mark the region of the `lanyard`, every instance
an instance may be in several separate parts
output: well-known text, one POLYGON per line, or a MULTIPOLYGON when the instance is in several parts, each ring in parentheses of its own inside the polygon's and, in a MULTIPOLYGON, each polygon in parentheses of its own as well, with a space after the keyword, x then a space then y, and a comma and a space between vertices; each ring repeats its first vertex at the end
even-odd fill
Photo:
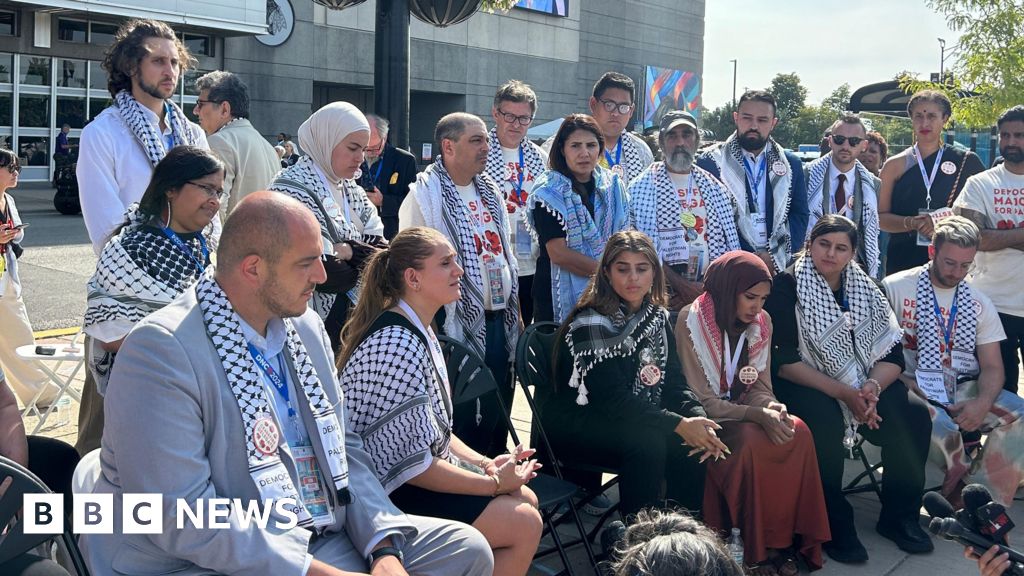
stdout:
POLYGON ((203 261, 198 260, 194 253, 169 226, 163 226, 161 229, 163 232, 179 250, 189 256, 196 265, 199 272, 203 272, 209 262, 209 252, 205 239, 201 233, 198 237, 200 243, 200 247, 203 255, 203 261))
MULTIPOLYGON (((170 151, 174 147, 175 143, 173 128, 173 125, 171 119, 173 112, 171 105, 166 101, 164 102, 165 114, 165 121, 171 129, 171 135, 164 135, 163 138, 165 145, 165 153, 170 151)), ((159 131, 159 120, 157 127, 159 131)))
POLYGON ((521 142, 518 150, 519 162, 517 167, 518 179, 517 187, 515 189, 515 200, 517 205, 521 207, 525 205, 525 200, 521 200, 521 194, 525 177, 525 170, 523 145, 521 142))
POLYGON ((280 354, 278 359, 280 374, 273 368, 263 355, 252 343, 248 343, 248 349, 251 356, 257 365, 269 379, 277 391, 284 400, 288 408, 288 415, 290 419, 296 417, 296 412, 290 400, 290 393, 285 379, 286 374, 280 354))
POLYGON ((621 134, 617 142, 616 153, 614 163, 613 163, 611 156, 606 149, 604 153, 606 160, 609 165, 609 168, 619 165, 621 160, 622 146, 622 138, 621 134))
POLYGON ((435 369, 437 373, 443 381, 445 388, 448 386, 448 378, 447 369, 442 351, 439 343, 433 331, 428 327, 424 326, 419 317, 411 307, 404 299, 400 299, 398 303, 399 306, 414 325, 427 339, 430 344, 430 351, 435 369))
POLYGON ((758 170, 755 176, 746 155, 742 155, 743 162, 749 188, 748 197, 749 208, 751 212, 757 212, 757 205, 753 198, 757 196, 762 181, 765 175, 767 163, 767 152, 765 151, 758 165, 758 170))
POLYGON ((952 338, 955 328, 956 318, 958 311, 958 301, 959 283, 954 293, 948 321, 945 324, 942 319, 941 311, 935 293, 934 288, 931 290, 933 309, 940 335, 943 339, 946 353, 952 355, 952 338))
POLYGON ((923 179, 926 190, 926 209, 931 209, 931 189, 937 175, 942 159, 944 148, 941 144, 931 171, 930 178, 927 173, 917 144, 915 143, 913 148, 915 157, 923 179))
POLYGON ((683 202, 683 211, 687 212, 692 210, 690 206, 691 199, 693 194, 693 174, 692 169, 688 176, 687 187, 687 192, 685 198, 683 202))
POLYGON ((381 157, 378 161, 377 169, 372 178, 373 187, 377 187, 379 180, 383 165, 383 158, 381 157))
MULTIPOLYGON (((490 214, 493 222, 495 220, 493 215, 487 207, 478 189, 477 194, 478 204, 480 208, 480 214, 473 212, 467 203, 466 207, 470 212, 470 216, 469 220, 473 223, 480 237, 480 240, 486 244, 486 237, 487 227, 483 217, 490 214)), ((497 228, 497 221, 494 226, 497 228)), ((475 190, 475 182, 473 185, 475 190)))
POLYGON ((729 336, 727 332, 723 331, 724 351, 724 359, 727 360, 725 367, 726 373, 726 382, 722 387, 722 392, 726 392, 731 387, 738 365, 746 337, 746 331, 742 332, 738 340, 735 352, 732 351, 729 336))

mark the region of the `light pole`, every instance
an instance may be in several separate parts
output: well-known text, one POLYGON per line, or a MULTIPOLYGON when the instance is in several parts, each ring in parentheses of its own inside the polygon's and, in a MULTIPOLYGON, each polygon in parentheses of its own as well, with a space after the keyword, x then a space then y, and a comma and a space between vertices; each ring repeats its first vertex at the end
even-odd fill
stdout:
POLYGON ((942 38, 937 38, 940 46, 940 70, 939 79, 940 83, 945 84, 944 71, 945 49, 945 40, 942 38))
POLYGON ((734 71, 733 76, 733 86, 732 95, 733 109, 736 110, 736 94, 737 72, 737 67, 738 63, 737 59, 733 59, 729 61, 733 64, 734 71))

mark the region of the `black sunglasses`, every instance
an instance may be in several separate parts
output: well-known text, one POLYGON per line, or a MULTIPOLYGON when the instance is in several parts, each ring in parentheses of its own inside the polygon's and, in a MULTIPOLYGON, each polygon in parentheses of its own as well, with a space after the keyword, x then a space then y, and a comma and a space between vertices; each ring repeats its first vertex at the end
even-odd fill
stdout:
POLYGON ((847 141, 849 141, 850 146, 854 147, 858 146, 861 142, 866 140, 866 138, 860 137, 845 137, 847 136, 832 134, 831 138, 834 143, 838 145, 843 145, 847 141))

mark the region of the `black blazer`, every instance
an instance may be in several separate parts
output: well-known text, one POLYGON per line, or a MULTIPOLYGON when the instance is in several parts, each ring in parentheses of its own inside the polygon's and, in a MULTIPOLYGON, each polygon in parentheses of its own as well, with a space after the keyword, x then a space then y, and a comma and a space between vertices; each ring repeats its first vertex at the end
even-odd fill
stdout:
POLYGON ((387 144, 380 158, 371 166, 367 166, 365 161, 362 168, 364 177, 381 191, 383 196, 383 202, 379 212, 382 218, 397 218, 400 206, 408 193, 410 184, 415 180, 417 172, 416 159, 411 153, 405 150, 387 144))

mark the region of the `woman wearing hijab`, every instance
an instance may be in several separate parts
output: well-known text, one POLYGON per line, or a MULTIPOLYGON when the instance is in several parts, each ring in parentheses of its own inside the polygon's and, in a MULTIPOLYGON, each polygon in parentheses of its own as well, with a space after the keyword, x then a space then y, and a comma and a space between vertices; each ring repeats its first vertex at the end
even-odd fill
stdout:
POLYGON ((732 527, 741 528, 746 561, 755 574, 795 576, 798 570, 792 547, 799 541, 799 551, 812 571, 822 566, 821 544, 829 540, 828 524, 811 433, 801 420, 788 414, 786 406, 775 400, 769 373, 772 321, 762 307, 772 288, 772 275, 760 257, 745 251, 730 251, 713 261, 705 274, 704 291, 693 303, 682 309, 674 331, 687 382, 709 416, 723 427, 719 437, 732 450, 727 459, 710 461, 704 497, 703 519, 711 526, 727 532, 732 527))
POLYGON ((224 164, 209 151, 189 146, 179 146, 171 149, 155 168, 152 178, 139 203, 129 206, 123 225, 108 241, 99 257, 96 270, 88 284, 87 309, 84 320, 84 331, 90 336, 89 365, 96 379, 98 391, 104 392, 116 353, 128 332, 142 318, 164 307, 198 280, 210 263, 210 249, 202 233, 218 212, 223 194, 224 164))
POLYGON ((287 194, 305 204, 315 216, 320 224, 324 250, 324 263, 328 281, 317 286, 310 304, 323 320, 334 350, 338 350, 340 334, 350 307, 356 300, 356 288, 361 268, 378 249, 386 245, 383 235, 383 224, 370 200, 353 179, 363 160, 363 152, 369 141, 369 124, 364 115, 352 104, 345 102, 333 102, 313 113, 298 129, 299 146, 307 153, 292 166, 281 171, 270 184, 269 189, 287 194))
POLYGON ((852 509, 842 493, 844 456, 855 443, 857 434, 880 447, 885 473, 877 531, 908 553, 931 552, 933 544, 918 522, 924 483, 924 467, 929 449, 931 425, 927 406, 898 379, 905 366, 900 342, 903 333, 883 292, 859 266, 850 264, 856 254, 858 237, 855 223, 844 217, 833 214, 821 218, 811 231, 807 246, 791 267, 776 277, 765 307, 775 321, 772 356, 775 392, 794 414, 802 418, 813 434, 832 538, 823 548, 833 560, 845 563, 865 563, 869 555, 857 537, 852 509))
POLYGON ((663 505, 662 484, 666 484, 666 497, 692 511, 699 510, 703 492, 704 470, 700 463, 711 457, 722 457, 727 449, 713 431, 720 427, 709 419, 684 380, 665 304, 667 300, 663 270, 650 238, 634 230, 612 234, 598 264, 598 270, 561 329, 555 349, 557 386, 552 396, 539 399, 543 423, 556 454, 572 454, 575 460, 615 469, 619 476, 620 512, 627 519, 644 508, 663 505))

